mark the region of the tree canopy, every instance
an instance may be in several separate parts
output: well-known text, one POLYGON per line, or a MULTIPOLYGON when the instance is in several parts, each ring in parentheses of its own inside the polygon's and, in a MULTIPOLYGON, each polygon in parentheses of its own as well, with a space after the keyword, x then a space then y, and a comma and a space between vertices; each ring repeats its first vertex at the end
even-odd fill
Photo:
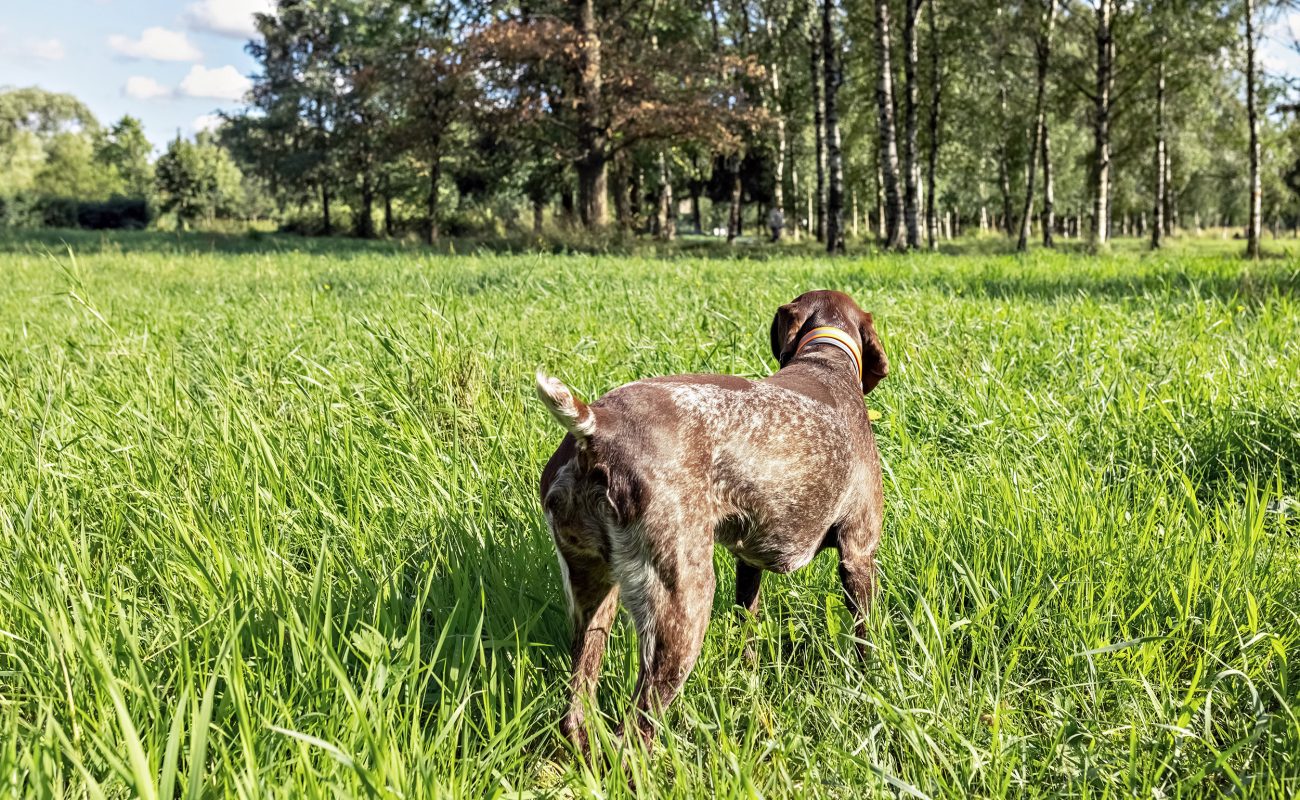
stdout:
MULTIPOLYGON (((536 0, 478 3, 443 0, 277 0, 247 47, 259 66, 246 110, 228 115, 215 140, 243 175, 245 201, 255 192, 295 229, 363 236, 416 234, 432 242, 443 232, 541 230, 547 225, 648 232, 669 239, 678 229, 725 230, 731 239, 782 210, 788 235, 817 237, 838 251, 845 235, 902 248, 930 246, 965 231, 1001 232, 1020 245, 1078 237, 1101 247, 1113 235, 1145 236, 1157 247, 1166 233, 1206 227, 1242 228, 1255 244, 1262 226, 1295 228, 1300 222, 1300 141, 1288 79, 1259 69, 1259 35, 1279 5, 1248 0, 1025 0, 1009 3, 980 0, 536 0)), ((27 88, 0 94, 0 165, 9 191, 89 197, 154 192, 147 142, 130 117, 104 130, 74 98, 27 88)))

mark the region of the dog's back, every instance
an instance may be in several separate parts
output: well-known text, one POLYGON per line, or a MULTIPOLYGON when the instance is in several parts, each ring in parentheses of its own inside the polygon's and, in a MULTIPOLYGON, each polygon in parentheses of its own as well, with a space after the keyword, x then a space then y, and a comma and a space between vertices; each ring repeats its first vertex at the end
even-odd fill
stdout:
POLYGON ((539 393, 549 410, 570 432, 571 442, 557 452, 543 477, 542 496, 547 508, 566 511, 553 521, 569 520, 568 528, 584 528, 590 541, 601 527, 636 525, 647 513, 674 530, 690 524, 708 527, 717 541, 748 561, 777 572, 788 572, 810 561, 847 501, 856 500, 845 487, 867 487, 867 467, 854 455, 875 447, 861 402, 845 407, 774 382, 717 375, 682 375, 647 379, 619 387, 588 406, 555 379, 539 377, 539 393), (841 481, 845 470, 862 472, 860 481, 841 481))

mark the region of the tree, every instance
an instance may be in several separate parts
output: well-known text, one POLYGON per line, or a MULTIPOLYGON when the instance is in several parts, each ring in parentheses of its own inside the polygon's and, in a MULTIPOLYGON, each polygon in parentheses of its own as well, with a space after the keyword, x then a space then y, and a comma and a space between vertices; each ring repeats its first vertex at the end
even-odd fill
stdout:
POLYGON ((1091 240, 1094 247, 1104 247, 1109 241, 1111 174, 1110 128, 1111 98, 1114 76, 1112 68, 1115 54, 1113 30, 1114 0, 1097 0, 1095 36, 1096 48, 1096 63, 1093 117, 1094 145, 1092 169, 1093 217, 1091 240))
POLYGON ((1245 20, 1245 46, 1246 108, 1249 136, 1249 204, 1247 228, 1247 257, 1259 259, 1262 221, 1262 193, 1260 171, 1260 157, 1259 116, 1257 106, 1257 86, 1255 23, 1255 0, 1244 0, 1243 5, 1245 20))
POLYGON ((894 105, 890 51, 889 6, 887 0, 875 0, 875 42, 877 75, 876 102, 879 124, 879 159, 883 178, 885 198, 885 245, 892 250, 903 246, 902 232, 900 224, 902 212, 899 190, 898 160, 894 119, 894 105))
POLYGON ((904 107, 905 111, 903 159, 904 183, 905 187, 903 209, 906 232, 906 246, 913 249, 918 248, 920 243, 918 223, 919 204, 917 135, 918 119, 918 44, 917 25, 921 7, 921 0, 905 0, 904 35, 903 39, 905 84, 904 91, 904 107))
POLYGON ((1050 137, 1050 125, 1044 117, 1041 139, 1041 154, 1043 166, 1043 208, 1041 225, 1042 229, 1042 243, 1045 248, 1054 248, 1054 232, 1056 223, 1055 212, 1055 191, 1052 167, 1050 137))
POLYGON ((936 209, 937 201, 936 190, 940 139, 941 106, 943 83, 943 72, 941 66, 942 53, 940 48, 936 7, 935 0, 926 0, 929 38, 930 72, 930 99, 928 119, 928 135, 929 143, 927 164, 926 199, 925 217, 929 248, 937 251, 939 223, 936 209))
POLYGON ((669 143, 677 147, 700 143, 739 162, 748 137, 766 123, 767 117, 756 100, 767 81, 759 64, 739 46, 749 26, 741 13, 722 21, 716 2, 708 5, 714 29, 730 24, 730 40, 702 35, 700 15, 669 14, 656 3, 628 6, 615 24, 604 20, 592 0, 578 0, 563 6, 542 1, 513 16, 497 19, 472 36, 465 50, 475 61, 478 111, 509 139, 551 148, 553 155, 570 163, 578 180, 579 208, 584 224, 596 230, 607 222, 608 164, 621 153, 669 143))
POLYGON ((578 42, 577 74, 578 90, 578 145, 581 153, 575 163, 578 176, 580 213, 585 224, 592 229, 602 229, 607 223, 607 172, 609 129, 602 100, 603 78, 601 67, 602 43, 597 27, 593 0, 573 0, 577 18, 578 42))
POLYGON ((402 114, 397 129, 400 145, 413 154, 424 167, 427 182, 424 230, 426 242, 432 244, 439 236, 439 185, 458 110, 465 106, 470 97, 466 82, 469 64, 460 56, 454 30, 454 3, 434 1, 413 3, 399 50, 398 73, 389 77, 400 90, 402 114))
POLYGON ((115 174, 96 159, 94 144, 91 138, 81 133, 65 132, 53 136, 46 145, 44 160, 35 180, 34 187, 38 195, 83 200, 105 200, 114 190, 115 174))
POLYGON ((185 231, 196 221, 236 215, 240 210, 242 176, 228 152, 217 144, 215 138, 202 133, 194 143, 177 137, 156 164, 156 188, 162 213, 175 215, 178 227, 185 231))
POLYGON ((1036 87, 1034 121, 1034 135, 1030 146, 1026 174, 1026 193, 1019 226, 1017 250, 1023 252, 1027 249, 1032 210, 1037 159, 1044 146, 1046 131, 1046 106, 1047 78, 1050 64, 1051 42, 1055 20, 1057 0, 1043 0, 1044 10, 1041 30, 1035 42, 1036 62, 1036 87))
POLYGON ((1153 167, 1154 177, 1153 206, 1153 217, 1151 231, 1151 248, 1157 249, 1161 248, 1165 225, 1165 213, 1167 185, 1166 178, 1167 151, 1166 146, 1166 72, 1167 38, 1162 34, 1158 48, 1156 82, 1156 114, 1154 160, 1153 167))
POLYGON ((323 232, 327 235, 333 232, 332 204, 335 198, 340 164, 335 132, 340 123, 340 93, 343 88, 338 69, 339 18, 337 6, 291 0, 278 0, 274 14, 257 14, 256 23, 260 36, 248 42, 247 49, 263 70, 255 79, 251 97, 253 108, 260 114, 245 126, 259 129, 258 141, 264 152, 257 162, 269 165, 274 174, 271 184, 300 203, 313 193, 319 198, 323 232))
POLYGON ((813 116, 813 129, 815 156, 815 236, 818 242, 825 242, 827 238, 827 169, 824 79, 825 69, 824 64, 825 52, 824 37, 819 20, 818 3, 814 0, 809 5, 808 26, 810 81, 813 116))
POLYGON ((96 146, 96 158, 102 164, 113 170, 117 179, 115 189, 136 197, 147 197, 152 193, 154 177, 153 167, 150 161, 152 147, 144 133, 143 127, 139 119, 125 115, 99 139, 96 146))
POLYGON ((31 191, 41 195, 76 197, 82 194, 93 197, 106 194, 109 189, 108 177, 94 159, 92 138, 98 134, 99 124, 87 107, 71 95, 51 92, 34 87, 0 91, 0 195, 31 191))
POLYGON ((825 108, 827 165, 829 182, 827 195, 826 234, 827 251, 831 254, 844 253, 845 239, 843 220, 844 204, 844 180, 843 159, 838 107, 838 94, 842 80, 840 69, 840 58, 835 30, 835 0, 823 0, 821 16, 825 74, 825 108))

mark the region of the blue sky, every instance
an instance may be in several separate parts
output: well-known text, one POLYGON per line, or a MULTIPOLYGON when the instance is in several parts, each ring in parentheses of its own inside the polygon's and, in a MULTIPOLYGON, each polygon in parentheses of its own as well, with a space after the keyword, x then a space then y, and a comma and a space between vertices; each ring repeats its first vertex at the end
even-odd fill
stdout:
POLYGON ((209 122, 214 112, 238 108, 255 62, 244 52, 255 11, 269 9, 272 0, 0 0, 0 85, 39 87, 73 94, 89 106, 102 123, 108 124, 128 113, 143 120, 148 137, 158 146, 176 135, 178 130, 187 137, 209 122))
MULTIPOLYGON (((106 125, 128 113, 143 120, 148 137, 158 146, 179 133, 187 136, 210 124, 216 111, 237 109, 254 65, 243 49, 250 34, 253 13, 271 8, 273 0, 0 0, 0 85, 35 86, 77 95, 106 125)), ((1261 47, 1261 63, 1266 72, 1300 78, 1300 56, 1293 43, 1300 34, 1300 10, 1269 20, 1261 47)))

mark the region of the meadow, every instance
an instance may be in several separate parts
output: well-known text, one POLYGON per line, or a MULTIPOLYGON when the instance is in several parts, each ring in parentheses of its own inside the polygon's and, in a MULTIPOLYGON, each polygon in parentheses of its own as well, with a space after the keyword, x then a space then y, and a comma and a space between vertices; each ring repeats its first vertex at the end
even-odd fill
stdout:
MULTIPOLYGON (((1182 244, 1161 253, 999 255, 976 243, 959 255, 817 257, 797 250, 615 255, 458 253, 268 237, 65 235, 0 238, 0 796, 11 797, 627 797, 1056 797, 1295 796, 1300 786, 1300 269, 1292 257, 1248 263, 1226 246, 1182 244), (576 761, 556 731, 568 674, 568 628, 558 569, 536 496, 537 478, 560 433, 533 395, 532 372, 541 365, 590 398, 639 376, 696 371, 769 375, 767 331, 774 309, 807 288, 841 288, 873 312, 894 369, 867 401, 878 412, 887 505, 879 598, 871 616, 868 659, 857 658, 831 552, 797 574, 766 578, 760 621, 743 625, 731 609, 729 556, 715 555, 720 587, 703 655, 651 754, 610 743, 593 768, 576 761)), ((635 636, 624 614, 612 638, 599 698, 608 731, 618 724, 635 682, 635 636)))

